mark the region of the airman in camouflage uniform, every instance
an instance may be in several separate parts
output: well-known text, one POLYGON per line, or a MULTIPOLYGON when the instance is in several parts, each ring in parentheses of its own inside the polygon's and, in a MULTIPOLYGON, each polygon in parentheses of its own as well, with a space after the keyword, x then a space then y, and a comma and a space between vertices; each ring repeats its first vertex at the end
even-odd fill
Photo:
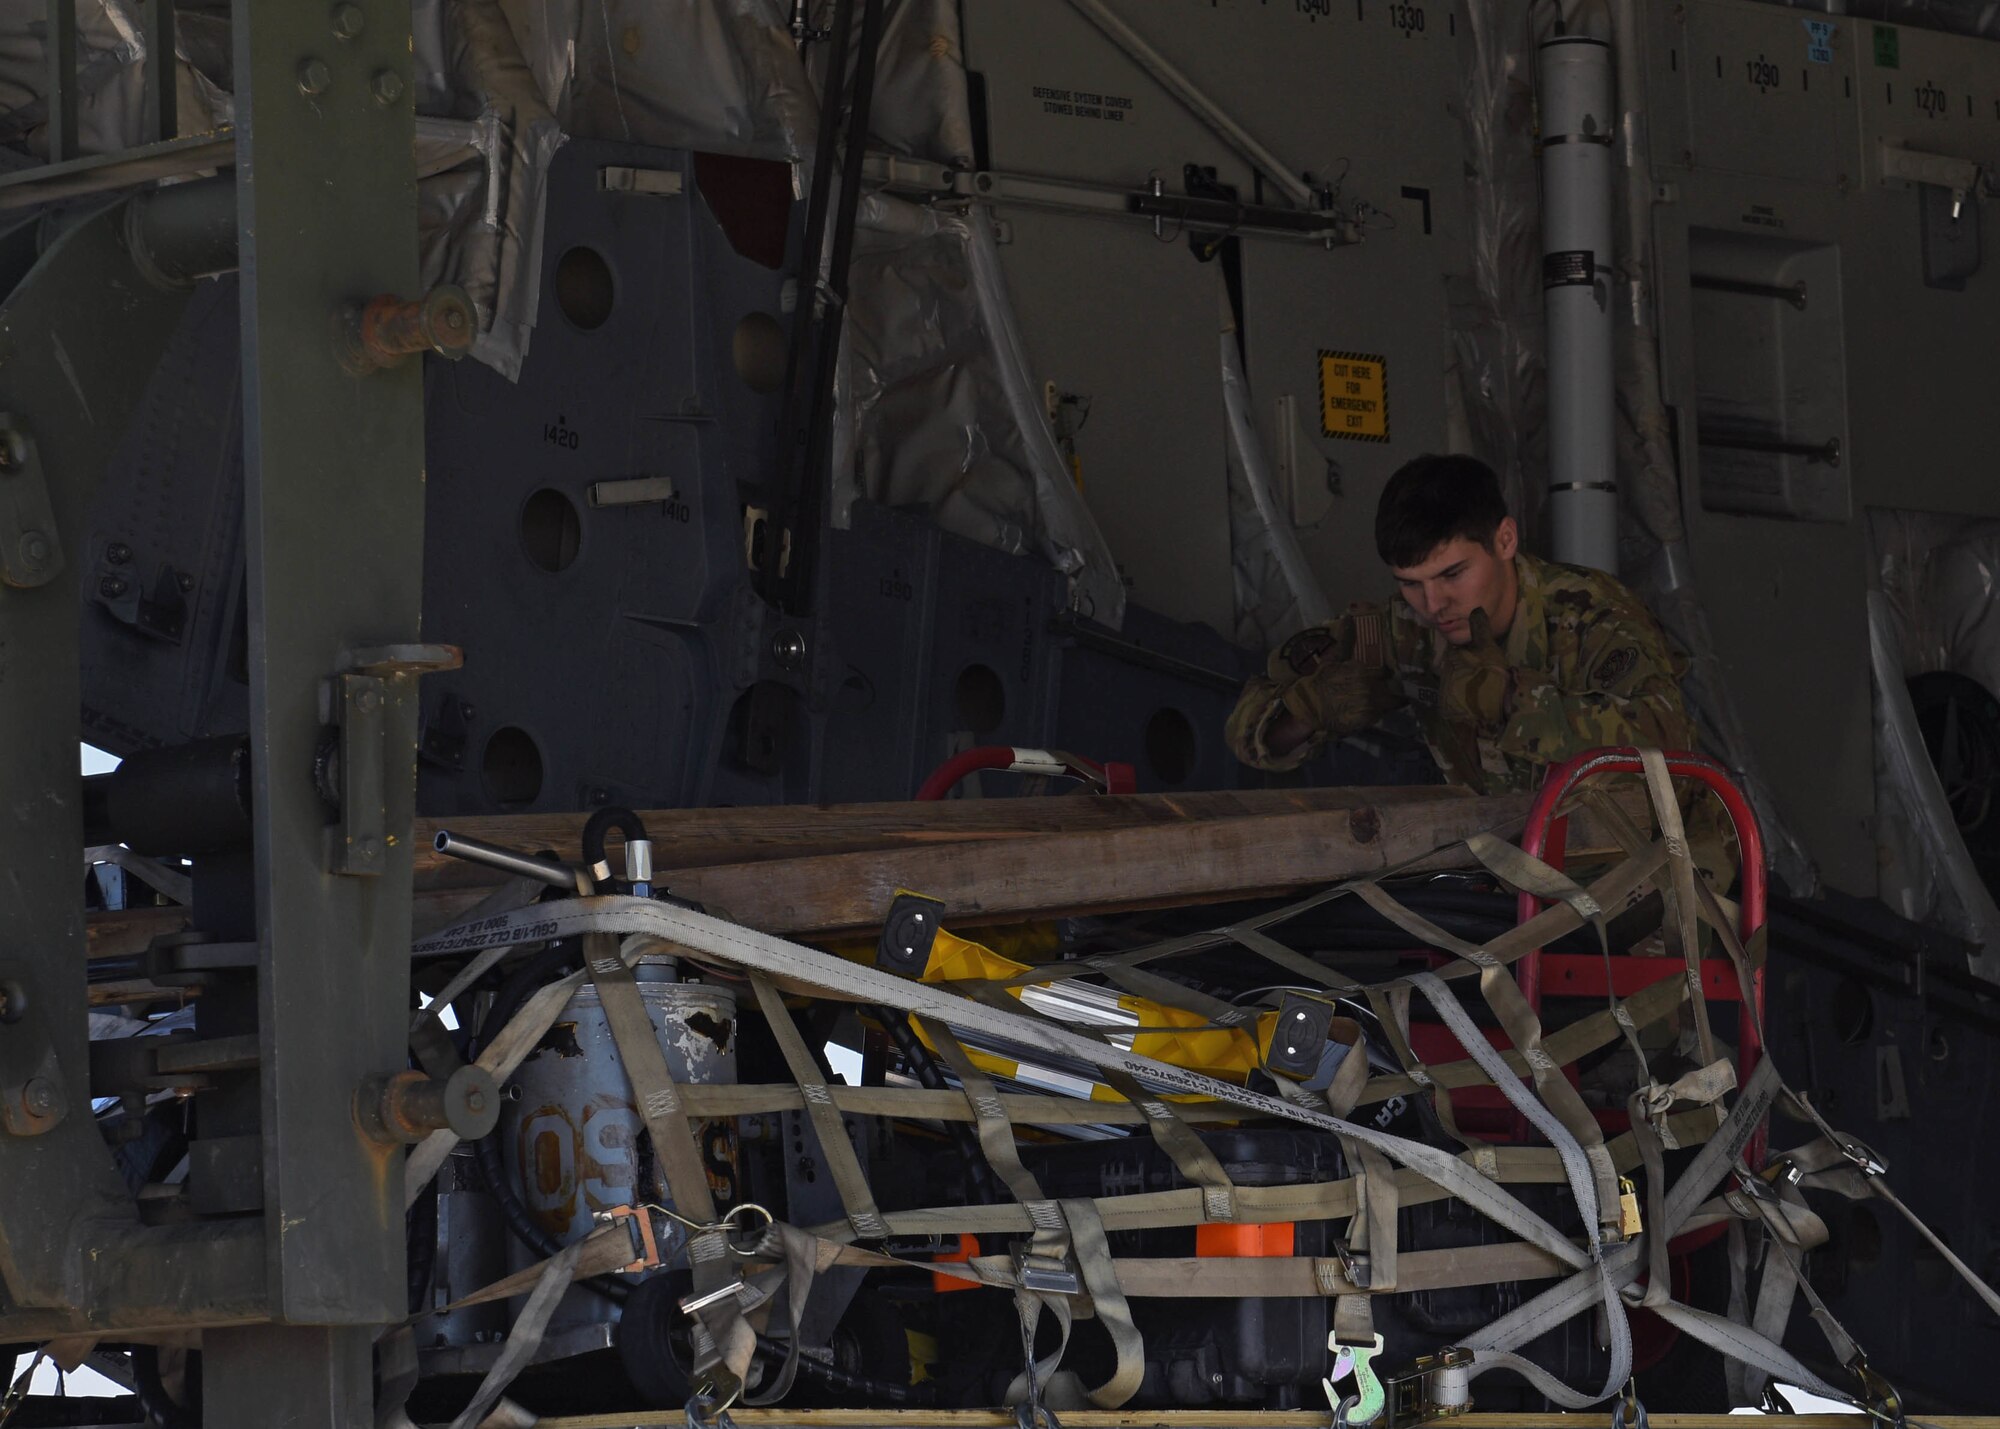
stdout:
POLYGON ((1243 762, 1275 772, 1297 768, 1329 742, 1374 724, 1394 709, 1413 706, 1427 742, 1447 780, 1486 793, 1535 788, 1547 766, 1599 745, 1630 745, 1689 750, 1698 742, 1678 684, 1687 664, 1636 596, 1607 574, 1548 562, 1523 552, 1515 557, 1520 602, 1504 637, 1456 647, 1401 602, 1389 608, 1359 604, 1334 621, 1299 632, 1270 656, 1266 674, 1250 680, 1227 727, 1231 748, 1243 762), (1285 754, 1274 754, 1263 741, 1275 717, 1289 708, 1316 726, 1310 739, 1285 754), (1353 678, 1358 654, 1369 677, 1353 678))
MULTIPOLYGON (((1391 606, 1355 605, 1343 616, 1295 635, 1270 657, 1266 674, 1250 679, 1227 726, 1228 743, 1241 761, 1272 772, 1295 769, 1332 741, 1368 728, 1395 710, 1411 707, 1445 779, 1487 794, 1538 788, 1548 766, 1602 745, 1694 750, 1699 741, 1678 685, 1687 663, 1636 595, 1606 573, 1548 562, 1524 552, 1491 469, 1466 456, 1431 456, 1408 463, 1385 487, 1376 515, 1376 546, 1403 593, 1391 606)), ((1694 861, 1722 885, 1734 878, 1723 813, 1711 798, 1693 798, 1691 786, 1682 791, 1694 861)))

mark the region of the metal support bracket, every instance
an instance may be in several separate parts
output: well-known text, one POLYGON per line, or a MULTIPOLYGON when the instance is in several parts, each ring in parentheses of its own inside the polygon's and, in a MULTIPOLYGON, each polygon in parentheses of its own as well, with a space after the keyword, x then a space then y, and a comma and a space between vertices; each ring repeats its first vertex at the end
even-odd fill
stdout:
POLYGON ((14 588, 32 588, 46 585, 64 570, 65 562, 57 534, 55 514, 35 443, 19 417, 0 412, 0 581, 14 588))
POLYGON ((404 820, 390 818, 391 792, 385 749, 390 709, 415 700, 415 676, 427 671, 456 669, 462 665, 462 652, 451 646, 399 645, 348 651, 326 692, 324 717, 337 728, 337 737, 325 743, 315 775, 323 796, 338 809, 338 820, 329 828, 326 865, 332 873, 373 878, 382 872, 388 850, 404 820))
POLYGON ((1884 140, 1878 146, 1881 182, 1885 184, 1904 182, 1932 185, 1949 190, 1953 195, 1953 213, 1954 219, 1966 196, 1975 194, 1980 188, 1981 168, 1978 162, 1912 149, 1884 140))

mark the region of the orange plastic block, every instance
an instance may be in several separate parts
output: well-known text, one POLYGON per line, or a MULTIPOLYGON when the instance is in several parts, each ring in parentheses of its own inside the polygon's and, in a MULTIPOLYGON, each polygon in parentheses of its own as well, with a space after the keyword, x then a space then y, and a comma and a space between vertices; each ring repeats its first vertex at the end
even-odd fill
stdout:
POLYGON ((1294 1255, 1295 1225, 1289 1222, 1277 1223, 1204 1223, 1196 1226, 1196 1254, 1201 1257, 1276 1257, 1294 1255))

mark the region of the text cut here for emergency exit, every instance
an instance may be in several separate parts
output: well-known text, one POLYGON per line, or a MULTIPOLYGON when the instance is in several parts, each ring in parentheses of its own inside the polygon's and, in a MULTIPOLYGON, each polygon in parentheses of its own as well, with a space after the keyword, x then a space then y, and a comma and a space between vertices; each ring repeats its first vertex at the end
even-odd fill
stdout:
POLYGON ((1382 442, 1389 440, 1385 361, 1380 355, 1340 351, 1321 350, 1319 358, 1322 429, 1325 436, 1382 442))

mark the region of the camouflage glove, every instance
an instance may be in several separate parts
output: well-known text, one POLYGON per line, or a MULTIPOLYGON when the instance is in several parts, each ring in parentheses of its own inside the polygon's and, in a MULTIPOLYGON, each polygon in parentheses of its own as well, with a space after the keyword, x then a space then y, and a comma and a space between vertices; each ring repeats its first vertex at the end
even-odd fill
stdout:
POLYGON ((1485 610, 1477 608, 1470 618, 1470 640, 1465 646, 1449 646, 1439 666, 1439 712, 1449 722, 1489 730, 1501 725, 1508 716, 1513 674, 1493 633, 1485 610))
POLYGON ((1388 669, 1345 660, 1325 662, 1284 689, 1281 699, 1285 708, 1315 729, 1338 739, 1374 725, 1402 703, 1388 669))

